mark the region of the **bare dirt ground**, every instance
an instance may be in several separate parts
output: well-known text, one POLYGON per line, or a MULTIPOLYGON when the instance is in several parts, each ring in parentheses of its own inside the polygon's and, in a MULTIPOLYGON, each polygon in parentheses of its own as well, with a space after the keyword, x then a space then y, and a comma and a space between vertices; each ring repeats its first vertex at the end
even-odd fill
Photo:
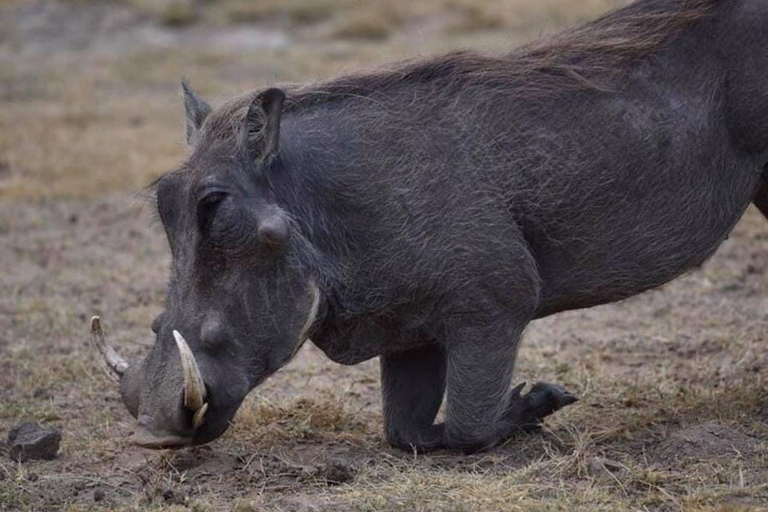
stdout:
POLYGON ((582 400, 551 419, 543 433, 519 437, 491 453, 466 457, 444 452, 425 456, 392 451, 382 440, 377 362, 351 367, 336 366, 309 344, 290 365, 249 396, 227 435, 209 446, 177 452, 148 452, 126 443, 134 423, 87 347, 87 318, 100 313, 115 340, 129 356, 139 357, 152 342, 148 325, 162 307, 168 256, 162 233, 139 197, 141 187, 179 161, 184 153, 178 78, 186 75, 203 94, 218 100, 236 92, 274 82, 313 79, 394 59, 462 47, 500 50, 545 32, 592 17, 619 1, 517 0, 486 2, 423 0, 360 3, 352 0, 234 2, 103 2, 72 0, 65 2, 5 1, 0 8, 0 437, 21 421, 32 420, 63 430, 61 453, 55 461, 16 463, 0 452, 0 510, 607 510, 738 511, 768 509, 768 393, 764 378, 768 365, 768 223, 752 208, 714 258, 701 268, 661 289, 614 305, 558 315, 532 324, 521 349, 516 380, 561 382, 582 400))

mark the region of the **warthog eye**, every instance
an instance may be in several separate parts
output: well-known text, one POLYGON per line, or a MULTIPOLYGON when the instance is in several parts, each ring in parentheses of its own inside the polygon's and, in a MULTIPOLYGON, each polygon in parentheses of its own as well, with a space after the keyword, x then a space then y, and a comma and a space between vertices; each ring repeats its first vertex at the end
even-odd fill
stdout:
POLYGON ((226 192, 220 191, 214 191, 204 194, 198 202, 197 211, 198 224, 201 233, 205 234, 209 231, 213 219, 219 206, 228 195, 226 192))
POLYGON ((254 243, 258 242, 258 232, 254 227, 256 223, 249 220, 247 211, 234 195, 219 190, 203 194, 197 204, 197 215, 198 227, 203 246, 213 251, 201 253, 209 263, 221 263, 221 255, 229 259, 238 258, 243 255, 251 254, 254 243))

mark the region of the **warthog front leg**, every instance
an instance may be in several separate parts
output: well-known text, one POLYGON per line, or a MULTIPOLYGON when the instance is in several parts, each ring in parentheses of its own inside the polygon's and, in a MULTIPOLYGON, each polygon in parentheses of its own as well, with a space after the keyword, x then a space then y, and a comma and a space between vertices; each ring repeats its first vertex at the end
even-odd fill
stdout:
POLYGON ((510 382, 515 360, 516 350, 525 323, 509 323, 497 318, 497 322, 485 326, 469 324, 462 328, 457 326, 448 348, 446 421, 446 447, 470 452, 480 451, 494 447, 518 432, 537 428, 545 417, 577 400, 558 386, 539 382, 525 395, 521 396, 522 385, 510 390, 510 382))
POLYGON ((380 357, 385 429, 385 436, 390 444, 401 449, 425 452, 444 447, 444 425, 433 423, 442 402, 445 384, 445 354, 440 346, 432 346, 424 348, 380 357))
MULTIPOLYGON (((392 444, 407 450, 427 451, 442 448, 472 452, 493 448, 517 432, 537 428, 545 417, 575 401, 574 397, 557 386, 538 382, 524 397, 520 392, 523 387, 511 388, 511 380, 520 338, 527 324, 535 317, 540 293, 536 264, 527 250, 522 236, 510 233, 497 252, 493 252, 494 246, 486 241, 475 244, 486 251, 485 258, 495 262, 494 272, 485 267, 473 268, 472 261, 461 261, 462 280, 442 302, 441 320, 430 329, 430 336, 440 341, 433 346, 381 357, 386 436, 392 444), (434 423, 445 389, 446 399, 444 425, 434 423)), ((495 235, 501 241, 503 232, 495 235)))
MULTIPOLYGON (((433 423, 442 402, 445 383, 446 360, 442 347, 435 346, 381 357, 382 387, 386 439, 392 446, 408 451, 426 452, 447 447, 444 423, 433 423)), ((540 382, 534 385, 526 395, 521 395, 522 384, 510 391, 506 408, 498 424, 499 435, 494 437, 496 443, 501 442, 519 432, 528 432, 538 429, 545 417, 570 404, 574 403, 577 399, 559 386, 540 382)))

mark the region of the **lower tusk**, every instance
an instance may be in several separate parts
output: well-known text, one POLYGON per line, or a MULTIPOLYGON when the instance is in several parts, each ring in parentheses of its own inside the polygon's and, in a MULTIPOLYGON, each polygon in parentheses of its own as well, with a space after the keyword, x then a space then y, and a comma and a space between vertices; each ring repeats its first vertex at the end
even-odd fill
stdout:
POLYGON ((102 361, 105 372, 109 377, 115 380, 119 380, 128 368, 129 364, 125 359, 121 357, 107 341, 101 326, 100 316, 93 316, 90 321, 91 339, 92 345, 98 350, 102 357, 102 361))
POLYGON ((204 403, 203 406, 194 413, 192 422, 193 426, 193 429, 198 429, 204 422, 204 417, 209 407, 209 403, 204 403))
POLYGON ((205 405, 206 391, 203 379, 192 351, 183 337, 178 331, 174 330, 173 333, 180 355, 184 382, 184 405, 193 411, 197 412, 205 405))

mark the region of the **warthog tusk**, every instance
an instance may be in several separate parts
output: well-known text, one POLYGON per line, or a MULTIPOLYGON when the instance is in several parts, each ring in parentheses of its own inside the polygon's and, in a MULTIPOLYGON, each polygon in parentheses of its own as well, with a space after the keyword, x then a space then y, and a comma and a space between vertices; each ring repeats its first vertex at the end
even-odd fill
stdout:
POLYGON ((198 428, 203 424, 204 420, 205 413, 207 412, 209 406, 208 403, 204 403, 202 407, 194 413, 192 422, 194 430, 198 428))
MULTIPOLYGON (((198 412, 205 406, 207 410, 207 406, 205 403, 206 393, 204 382, 192 351, 183 337, 178 331, 174 330, 173 334, 180 353, 184 382, 184 403, 186 407, 193 411, 198 412)), ((200 416, 199 420, 201 424, 204 411, 200 416)))
POLYGON ((101 326, 100 316, 93 316, 90 321, 91 339, 92 345, 98 350, 102 357, 101 361, 105 364, 103 367, 107 375, 114 380, 119 380, 123 375, 129 366, 129 363, 119 355, 107 341, 101 326))

